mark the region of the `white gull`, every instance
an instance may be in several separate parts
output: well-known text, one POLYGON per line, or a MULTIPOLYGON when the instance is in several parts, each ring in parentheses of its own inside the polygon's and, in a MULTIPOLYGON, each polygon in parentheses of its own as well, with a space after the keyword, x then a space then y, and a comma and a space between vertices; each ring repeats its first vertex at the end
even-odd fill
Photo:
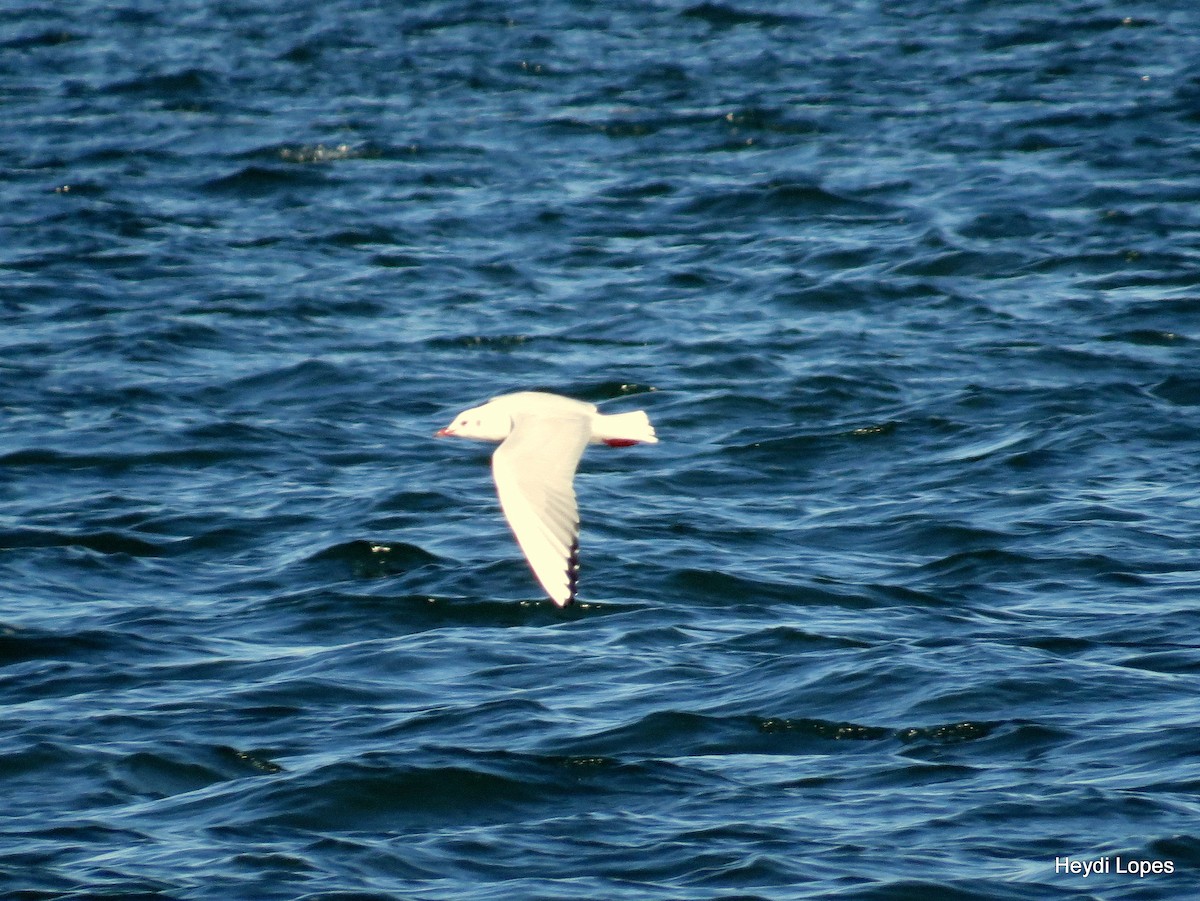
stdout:
POLYGON ((602 415, 595 405, 558 395, 541 392, 520 392, 497 397, 485 404, 462 412, 436 436, 453 436, 500 443, 492 458, 493 475, 502 510, 539 583, 558 606, 566 606, 575 599, 578 573, 578 539, 579 523, 573 478, 588 443, 622 447, 658 441, 645 411, 602 415))

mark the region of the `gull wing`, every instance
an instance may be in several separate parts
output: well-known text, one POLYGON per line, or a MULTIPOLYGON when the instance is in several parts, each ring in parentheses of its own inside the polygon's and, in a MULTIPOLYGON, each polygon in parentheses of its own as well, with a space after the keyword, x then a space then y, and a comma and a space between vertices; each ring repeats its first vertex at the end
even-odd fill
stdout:
POLYGON ((493 474, 501 506, 515 537, 539 582, 553 601, 561 607, 574 600, 578 568, 578 516, 573 480, 579 461, 591 435, 590 421, 584 416, 529 416, 515 416, 513 430, 492 456, 493 474))

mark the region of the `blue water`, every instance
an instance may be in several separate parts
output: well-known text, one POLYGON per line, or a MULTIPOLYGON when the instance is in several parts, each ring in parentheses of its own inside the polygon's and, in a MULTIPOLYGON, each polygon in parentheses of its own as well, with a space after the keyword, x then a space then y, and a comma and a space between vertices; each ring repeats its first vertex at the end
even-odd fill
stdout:
POLYGON ((0 897, 18 899, 684 899, 1183 899, 1200 892, 1200 7, 1152 2, 611 2, 89 1, 0 5, 0 897), (497 509, 484 446, 432 439, 454 413, 498 393, 545 389, 652 416, 660 445, 589 451, 577 481, 583 523, 580 604, 562 612, 540 595, 497 509), (1071 873, 1055 859, 1109 862, 1109 872, 1071 873), (1130 860, 1171 870, 1131 875, 1130 860))

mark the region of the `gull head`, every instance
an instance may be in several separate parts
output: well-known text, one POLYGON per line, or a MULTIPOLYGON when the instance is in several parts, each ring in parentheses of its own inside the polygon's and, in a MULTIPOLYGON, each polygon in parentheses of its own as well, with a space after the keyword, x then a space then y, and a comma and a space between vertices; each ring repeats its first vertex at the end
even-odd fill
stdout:
POLYGON ((435 432, 436 437, 458 437, 493 442, 500 442, 506 439, 512 430, 512 419, 509 413, 493 402, 466 410, 456 416, 448 426, 435 432))

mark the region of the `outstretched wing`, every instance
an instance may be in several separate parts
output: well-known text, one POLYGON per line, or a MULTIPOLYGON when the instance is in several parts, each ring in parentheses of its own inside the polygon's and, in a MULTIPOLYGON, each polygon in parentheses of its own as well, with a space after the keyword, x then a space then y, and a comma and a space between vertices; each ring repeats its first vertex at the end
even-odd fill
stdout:
POLYGON ((590 422, 583 416, 517 416, 510 434, 492 456, 493 475, 502 509, 517 540, 536 577, 551 599, 561 607, 574 600, 578 568, 578 537, 579 523, 573 480, 579 461, 591 435, 590 422))

